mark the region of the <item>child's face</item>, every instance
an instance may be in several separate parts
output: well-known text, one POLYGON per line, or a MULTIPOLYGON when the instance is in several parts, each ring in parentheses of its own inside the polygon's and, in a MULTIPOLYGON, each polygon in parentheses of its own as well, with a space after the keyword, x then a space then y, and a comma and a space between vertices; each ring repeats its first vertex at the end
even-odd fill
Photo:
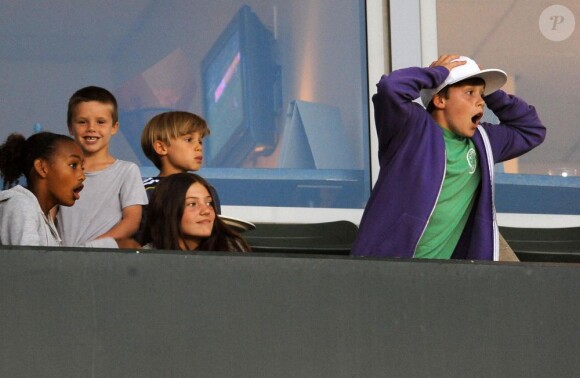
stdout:
POLYGON ((113 123, 113 105, 94 101, 80 102, 74 110, 69 131, 72 136, 76 139, 85 153, 89 155, 93 154, 104 149, 108 149, 111 137, 118 132, 118 122, 113 123))
POLYGON ((197 171, 202 167, 203 157, 202 135, 198 132, 193 133, 184 135, 177 138, 171 139, 170 144, 167 148, 167 153, 163 168, 164 174, 180 173, 190 171, 197 171))
POLYGON ((213 201, 211 196, 206 187, 199 183, 195 183, 191 185, 186 194, 185 205, 181 221, 181 230, 183 235, 183 239, 179 241, 180 245, 185 249, 194 249, 200 244, 201 240, 210 236, 212 231, 216 215, 213 206, 213 201))
POLYGON ((46 177, 48 190, 54 204, 68 206, 72 206, 80 197, 80 192, 83 188, 83 183, 85 176, 83 168, 84 162, 83 152, 77 143, 71 141, 69 142, 61 142, 52 158, 47 164, 48 171, 46 177))
POLYGON ((485 103, 483 97, 485 87, 482 85, 462 85, 458 86, 453 86, 448 89, 447 98, 443 98, 444 106, 443 118, 441 126, 451 131, 457 135, 469 138, 473 136, 483 115, 485 103))

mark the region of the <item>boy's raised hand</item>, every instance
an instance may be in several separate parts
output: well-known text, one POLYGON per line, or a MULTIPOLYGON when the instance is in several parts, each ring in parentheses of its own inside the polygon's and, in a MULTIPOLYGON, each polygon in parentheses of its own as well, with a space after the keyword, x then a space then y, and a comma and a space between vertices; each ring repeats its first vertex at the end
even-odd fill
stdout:
POLYGON ((442 66, 446 68, 450 71, 454 68, 458 66, 460 66, 466 64, 466 61, 456 61, 456 59, 460 58, 460 55, 441 55, 436 61, 432 62, 430 66, 428 67, 432 68, 438 66, 442 66))

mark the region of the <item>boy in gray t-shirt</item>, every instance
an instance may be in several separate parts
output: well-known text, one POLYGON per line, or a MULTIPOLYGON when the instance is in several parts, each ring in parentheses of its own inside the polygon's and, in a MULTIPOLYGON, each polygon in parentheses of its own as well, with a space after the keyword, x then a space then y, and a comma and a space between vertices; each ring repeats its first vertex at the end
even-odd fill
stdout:
POLYGON ((107 89, 92 86, 80 89, 71 96, 68 106, 67 123, 69 132, 81 146, 85 157, 85 169, 86 179, 81 197, 72 208, 61 207, 57 215, 57 225, 64 244, 68 246, 78 245, 91 240, 107 237, 118 239, 130 238, 138 230, 142 213, 142 206, 148 203, 138 166, 133 163, 116 159, 109 152, 110 138, 119 131, 117 103, 115 98, 107 89))

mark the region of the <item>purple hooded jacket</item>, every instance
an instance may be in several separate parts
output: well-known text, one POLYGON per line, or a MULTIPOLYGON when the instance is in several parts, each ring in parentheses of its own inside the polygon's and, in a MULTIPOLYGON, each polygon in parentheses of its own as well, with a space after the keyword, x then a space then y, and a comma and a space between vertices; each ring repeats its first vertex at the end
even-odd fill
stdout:
MULTIPOLYGON (((357 238, 351 251, 351 255, 364 256, 412 258, 434 208, 444 179, 446 167, 445 145, 442 131, 430 115, 420 104, 413 102, 424 88, 435 88, 447 78, 449 72, 445 67, 438 66, 433 68, 421 68, 415 67, 398 70, 383 76, 377 86, 379 91, 373 97, 376 125, 379 144, 379 175, 363 214, 357 238)), ((499 240, 494 204, 493 171, 494 164, 520 156, 542 143, 546 132, 534 108, 519 98, 499 90, 485 97, 486 104, 500 120, 500 125, 481 123, 472 139, 478 152, 482 179, 476 201, 452 258, 482 260, 498 260, 499 240)))

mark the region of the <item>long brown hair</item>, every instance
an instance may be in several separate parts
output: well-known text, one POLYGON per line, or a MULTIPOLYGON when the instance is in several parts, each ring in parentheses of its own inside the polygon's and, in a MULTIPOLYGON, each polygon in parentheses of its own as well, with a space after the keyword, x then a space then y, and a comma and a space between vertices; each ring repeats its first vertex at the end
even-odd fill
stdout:
MULTIPOLYGON (((155 249, 180 250, 179 241, 183 237, 181 222, 185 206, 185 197, 188 189, 195 183, 200 183, 211 193, 209 183, 199 175, 191 173, 178 173, 163 178, 156 187, 152 195, 148 206, 147 221, 145 232, 155 249)), ((242 237, 228 226, 218 217, 215 203, 211 202, 216 214, 211 235, 207 238, 203 239, 196 250, 213 251, 245 252, 250 251, 250 247, 242 237)))

